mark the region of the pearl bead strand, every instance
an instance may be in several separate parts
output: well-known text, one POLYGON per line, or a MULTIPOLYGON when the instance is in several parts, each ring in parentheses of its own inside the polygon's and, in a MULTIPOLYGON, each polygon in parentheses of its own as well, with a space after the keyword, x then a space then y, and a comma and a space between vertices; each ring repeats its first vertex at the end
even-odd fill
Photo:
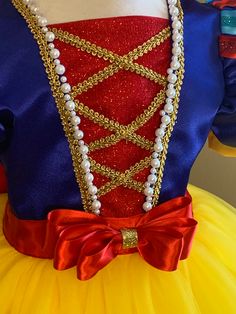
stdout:
MULTIPOLYGON (((155 138, 154 151, 152 154, 150 174, 148 176, 145 185, 144 193, 146 197, 146 200, 143 204, 143 208, 146 212, 151 210, 154 193, 154 186, 157 181, 157 174, 161 164, 159 157, 163 149, 163 140, 165 136, 168 124, 171 122, 171 116, 174 111, 173 100, 176 95, 176 83, 178 80, 176 73, 180 66, 179 57, 182 53, 182 49, 180 45, 182 38, 181 30, 182 25, 179 19, 179 10, 177 6, 177 0, 167 0, 172 23, 172 57, 170 66, 167 71, 168 77, 167 76, 168 83, 166 93, 166 98, 164 108, 160 111, 161 119, 161 123, 155 132, 155 138)), ((91 171, 91 166, 88 155, 89 151, 89 147, 83 142, 84 134, 79 125, 81 121, 80 117, 75 110, 75 103, 70 96, 71 88, 70 84, 67 81, 67 77, 64 75, 66 71, 65 66, 60 61, 60 52, 53 43, 55 39, 55 34, 47 29, 48 22, 46 18, 39 13, 39 8, 34 4, 32 0, 22 0, 25 5, 29 8, 34 15, 43 33, 48 44, 49 54, 55 65, 55 73, 59 76, 61 84, 60 89, 64 95, 65 107, 68 111, 70 115, 70 119, 73 129, 73 135, 75 140, 78 140, 80 154, 82 158, 81 167, 84 172, 84 178, 88 188, 92 203, 92 212, 98 216, 100 213, 101 203, 98 199, 97 194, 98 188, 93 184, 94 177, 91 171)))

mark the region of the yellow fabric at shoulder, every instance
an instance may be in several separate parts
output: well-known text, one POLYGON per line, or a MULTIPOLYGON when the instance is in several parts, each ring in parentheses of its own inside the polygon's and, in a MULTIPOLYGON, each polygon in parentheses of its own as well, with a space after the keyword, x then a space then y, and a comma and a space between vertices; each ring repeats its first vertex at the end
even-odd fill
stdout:
POLYGON ((234 147, 228 146, 220 142, 217 137, 216 137, 212 131, 211 131, 208 137, 208 147, 213 150, 222 155, 225 157, 236 157, 236 147, 234 147))

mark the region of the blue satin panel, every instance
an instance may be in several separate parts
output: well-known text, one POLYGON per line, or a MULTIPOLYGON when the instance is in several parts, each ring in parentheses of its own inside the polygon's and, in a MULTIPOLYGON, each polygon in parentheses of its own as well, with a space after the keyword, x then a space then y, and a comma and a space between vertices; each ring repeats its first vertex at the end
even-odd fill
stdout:
MULTIPOLYGON (((37 44, 33 38, 24 20, 8 0, 0 2, 0 110, 8 110, 8 125, 2 119, 0 114, 0 122, 5 126, 1 130, 14 128, 12 133, 6 138, 2 138, 6 146, 2 148, 1 158, 7 172, 10 202, 17 216, 24 219, 44 219, 51 209, 60 207, 67 208, 82 208, 80 195, 73 171, 72 163, 67 140, 64 134, 56 107, 39 53, 37 44)), ((218 37, 220 33, 220 12, 209 5, 200 4, 193 0, 183 0, 185 36, 184 40, 185 44, 186 69, 184 82, 181 94, 180 106, 178 118, 170 143, 164 175, 160 199, 161 202, 185 193, 191 167, 198 154, 205 142, 214 120, 224 97, 224 85, 223 66, 218 51, 218 37)), ((230 102, 236 104, 236 98, 232 96, 230 102)), ((231 77, 228 81, 232 81, 236 78, 231 77)))

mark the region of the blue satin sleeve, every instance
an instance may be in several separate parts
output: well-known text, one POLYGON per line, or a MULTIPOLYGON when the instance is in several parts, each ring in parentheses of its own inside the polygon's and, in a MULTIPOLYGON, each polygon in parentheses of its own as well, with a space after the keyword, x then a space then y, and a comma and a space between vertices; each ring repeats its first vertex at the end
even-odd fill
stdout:
POLYGON ((236 59, 229 59, 225 58, 224 61, 225 90, 225 94, 223 102, 218 111, 213 122, 212 129, 213 133, 222 144, 236 148, 236 59))

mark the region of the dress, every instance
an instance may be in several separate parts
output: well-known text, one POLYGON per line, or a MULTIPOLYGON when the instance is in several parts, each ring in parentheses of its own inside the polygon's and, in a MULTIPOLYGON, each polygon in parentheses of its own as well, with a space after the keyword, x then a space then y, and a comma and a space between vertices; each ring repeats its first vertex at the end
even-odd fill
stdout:
MULTIPOLYGON (((210 147, 229 156, 236 155, 236 41, 234 36, 227 31, 236 29, 230 26, 223 36, 220 24, 220 15, 224 16, 225 10, 191 0, 181 1, 184 14, 185 36, 185 77, 181 91, 177 122, 170 140, 160 189, 159 202, 160 206, 172 200, 191 194, 193 215, 198 224, 189 256, 179 261, 177 271, 164 271, 151 266, 137 253, 116 256, 112 261, 88 280, 78 280, 75 267, 60 271, 54 269, 52 259, 27 256, 18 251, 24 250, 23 238, 37 247, 34 233, 23 234, 22 225, 34 227, 45 220, 49 213, 56 209, 71 209, 81 213, 86 206, 86 194, 74 160, 75 154, 69 145, 66 136, 66 122, 62 119, 64 130, 59 115, 57 97, 53 88, 53 79, 44 54, 39 55, 40 39, 34 34, 38 40, 38 45, 20 13, 19 0, 14 0, 13 4, 8 1, 0 1, 0 41, 5 43, 0 47, 0 117, 1 161, 6 173, 9 194, 1 194, 1 220, 7 207, 4 222, 4 234, 0 233, 0 304, 1 314, 35 313, 106 314, 125 313, 129 314, 214 313, 235 314, 236 310, 235 300, 236 294, 236 211, 232 206, 208 192, 188 184, 189 173, 192 165, 208 136, 210 147), (221 51, 219 55, 219 35, 221 51)), ((81 115, 82 129, 86 131, 85 140, 89 145, 95 180, 100 191, 104 217, 127 218, 140 214, 143 198, 142 190, 148 172, 155 127, 160 121, 159 111, 162 110, 166 71, 170 64, 171 44, 169 20, 150 16, 124 16, 118 17, 102 18, 50 25, 56 35, 56 45, 60 48, 61 58, 66 67, 69 81, 81 115)), ((226 19, 235 10, 228 9, 226 19)))

